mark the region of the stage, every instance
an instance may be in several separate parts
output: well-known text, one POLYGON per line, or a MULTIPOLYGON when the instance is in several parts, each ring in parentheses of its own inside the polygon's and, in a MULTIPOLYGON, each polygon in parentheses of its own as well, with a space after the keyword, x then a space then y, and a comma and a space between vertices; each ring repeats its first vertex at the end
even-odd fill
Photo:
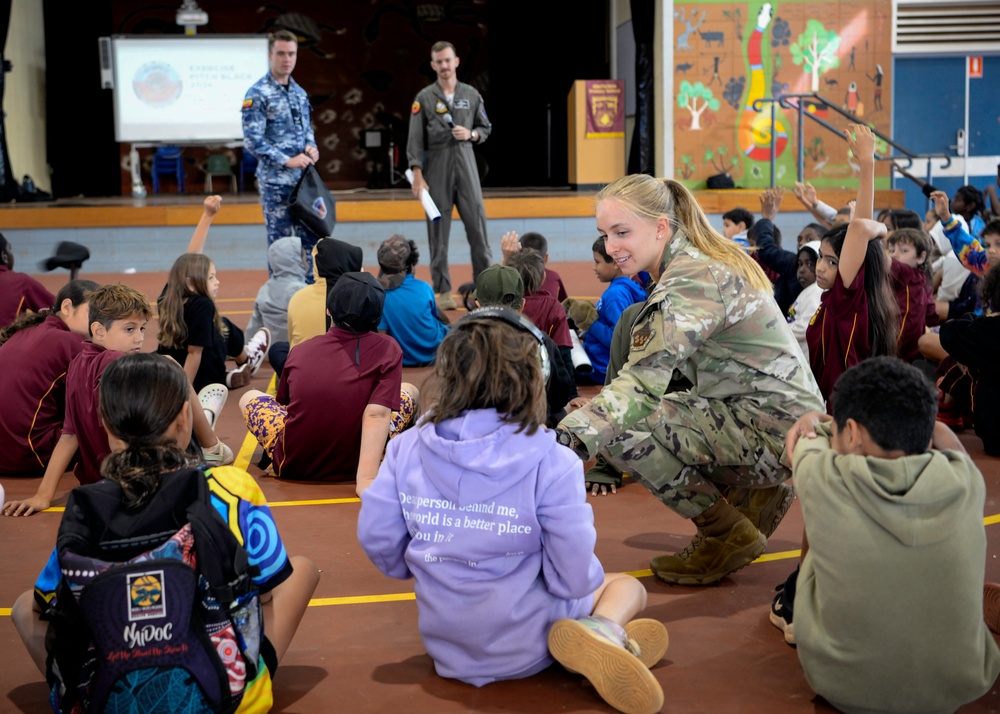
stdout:
MULTIPOLYGON (((68 240, 88 246, 92 257, 83 270, 102 273, 166 271, 176 256, 184 251, 191 233, 200 218, 204 193, 164 193, 141 198, 123 197, 62 199, 41 203, 16 203, 0 205, 0 229, 13 245, 18 269, 29 272, 53 252, 59 241, 68 240)), ((594 224, 594 191, 544 188, 485 188, 484 194, 490 240, 498 261, 500 237, 508 231, 538 231, 548 238, 550 258, 556 261, 589 261, 591 242, 598 236, 594 224)), ((379 243, 396 232, 416 241, 425 262, 429 258, 423 209, 407 188, 335 191, 337 222, 334 237, 363 247, 366 265, 372 265, 379 243)), ((247 270, 263 267, 267 241, 257 193, 225 193, 205 249, 221 268, 247 270)), ((715 227, 721 230, 721 213, 740 206, 758 214, 760 190, 697 191, 695 196, 715 227)), ((814 219, 788 191, 775 223, 785 235, 793 235, 814 219)), ((454 213, 448 261, 454 265, 468 264, 469 257, 464 228, 454 213)), ((903 191, 877 191, 875 201, 876 208, 903 208, 903 191)), ((855 195, 853 190, 824 191, 821 198, 832 206, 842 206, 855 195)))

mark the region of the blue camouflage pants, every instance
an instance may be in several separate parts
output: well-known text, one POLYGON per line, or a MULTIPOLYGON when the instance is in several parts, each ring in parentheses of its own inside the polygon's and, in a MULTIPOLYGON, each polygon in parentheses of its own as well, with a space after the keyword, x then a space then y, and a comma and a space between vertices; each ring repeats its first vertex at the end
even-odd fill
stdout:
MULTIPOLYGON (((766 488, 787 480, 792 472, 780 462, 786 432, 793 422, 783 423, 769 415, 743 408, 734 403, 691 396, 686 390, 690 385, 684 380, 674 379, 658 410, 622 433, 599 451, 615 468, 631 475, 675 512, 689 519, 701 514, 721 497, 719 487, 766 488)), ((627 362, 632 324, 642 307, 642 302, 627 307, 615 327, 605 384, 610 383, 627 362)))
MULTIPOLYGON (((267 243, 269 247, 277 239, 295 234, 300 237, 305 259, 307 284, 314 284, 313 249, 320 238, 304 225, 292 218, 289 211, 290 197, 296 186, 261 183, 259 188, 267 234, 267 243)), ((271 269, 269 264, 269 274, 271 274, 271 269)))

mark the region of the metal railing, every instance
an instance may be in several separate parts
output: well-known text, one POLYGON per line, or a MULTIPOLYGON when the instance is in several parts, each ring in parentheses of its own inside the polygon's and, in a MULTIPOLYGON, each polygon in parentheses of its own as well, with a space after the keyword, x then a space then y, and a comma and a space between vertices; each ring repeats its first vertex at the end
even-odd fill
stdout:
MULTIPOLYGON (((795 94, 784 94, 779 97, 766 97, 756 99, 751 106, 757 112, 762 112, 764 103, 770 103, 771 143, 770 141, 771 188, 776 186, 776 168, 777 154, 775 106, 779 105, 785 109, 794 109, 797 114, 797 181, 804 182, 804 159, 805 153, 804 130, 804 121, 807 117, 846 142, 846 138, 840 129, 813 113, 806 110, 806 100, 831 110, 853 122, 861 121, 857 116, 828 101, 818 93, 797 93, 795 94)), ((909 168, 915 159, 927 159, 927 184, 932 183, 933 163, 930 159, 942 159, 944 162, 941 168, 948 168, 951 163, 951 156, 944 154, 920 154, 913 152, 898 144, 890 137, 872 127, 872 133, 900 153, 888 155, 875 154, 875 159, 881 161, 892 161, 903 160, 907 162, 905 168, 909 168)))

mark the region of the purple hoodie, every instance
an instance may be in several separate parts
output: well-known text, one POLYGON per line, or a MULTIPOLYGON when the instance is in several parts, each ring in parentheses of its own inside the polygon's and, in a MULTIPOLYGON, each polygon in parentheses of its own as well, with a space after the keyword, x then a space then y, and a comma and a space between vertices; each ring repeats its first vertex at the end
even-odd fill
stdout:
POLYGON ((603 582, 603 568, 594 553, 596 538, 591 507, 586 501, 582 464, 572 451, 556 444, 553 431, 540 430, 532 436, 516 432, 517 425, 502 422, 495 409, 474 410, 435 426, 427 421, 391 440, 376 480, 363 494, 357 536, 368 557, 386 575, 403 580, 414 575, 421 636, 438 674, 480 686, 496 680, 528 677, 553 663, 547 648, 547 633, 554 620, 590 615, 593 593, 603 582))

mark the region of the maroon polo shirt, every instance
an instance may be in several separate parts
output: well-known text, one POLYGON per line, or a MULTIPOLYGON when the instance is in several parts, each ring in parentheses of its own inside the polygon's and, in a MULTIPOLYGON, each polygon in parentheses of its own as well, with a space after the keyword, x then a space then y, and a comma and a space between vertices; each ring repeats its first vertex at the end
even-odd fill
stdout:
POLYGON ((865 270, 862 266, 851 286, 846 288, 838 275, 831 288, 823 293, 820 305, 810 322, 806 332, 811 367, 822 394, 830 409, 830 396, 837 378, 845 371, 871 355, 867 294, 864 286, 865 270))
POLYGON ((82 337, 72 332, 63 320, 55 316, 49 316, 39 324, 16 332, 0 349, 0 394, 4 400, 0 414, 0 475, 42 476, 61 431, 64 419, 67 369, 72 359, 81 352, 85 344, 82 337))
POLYGON ((93 483, 101 479, 100 468, 105 457, 111 453, 107 435, 99 416, 99 389, 101 376, 108 365, 126 353, 108 350, 94 343, 86 342, 80 354, 71 361, 66 378, 66 406, 63 433, 75 435, 78 441, 79 461, 74 471, 81 484, 93 483))
POLYGON ((0 264, 0 326, 4 326, 12 322, 21 313, 29 310, 35 312, 45 308, 52 308, 55 298, 43 285, 31 276, 13 271, 0 264))
POLYGON ((547 293, 537 292, 530 295, 525 295, 522 313, 531 320, 534 325, 550 336, 558 347, 572 347, 566 313, 560 302, 547 293))
POLYGON ((389 336, 375 332, 362 333, 359 337, 347 330, 334 326, 326 333, 298 344, 290 353, 283 369, 277 393, 277 401, 288 406, 284 429, 274 447, 273 461, 276 474, 281 478, 300 480, 344 481, 356 479, 360 449, 362 415, 369 404, 381 405, 393 410, 399 410, 402 375, 402 351, 397 342, 389 336), (355 363, 356 350, 360 364, 355 363))
POLYGON ((545 271, 545 278, 537 292, 544 292, 558 300, 561 304, 568 296, 565 288, 560 276, 556 271, 546 268, 545 271))
POLYGON ((899 308, 900 330, 897 340, 898 356, 909 363, 921 355, 917 344, 920 337, 926 331, 927 317, 927 301, 926 276, 922 270, 913 268, 894 258, 891 261, 891 284, 899 308))

